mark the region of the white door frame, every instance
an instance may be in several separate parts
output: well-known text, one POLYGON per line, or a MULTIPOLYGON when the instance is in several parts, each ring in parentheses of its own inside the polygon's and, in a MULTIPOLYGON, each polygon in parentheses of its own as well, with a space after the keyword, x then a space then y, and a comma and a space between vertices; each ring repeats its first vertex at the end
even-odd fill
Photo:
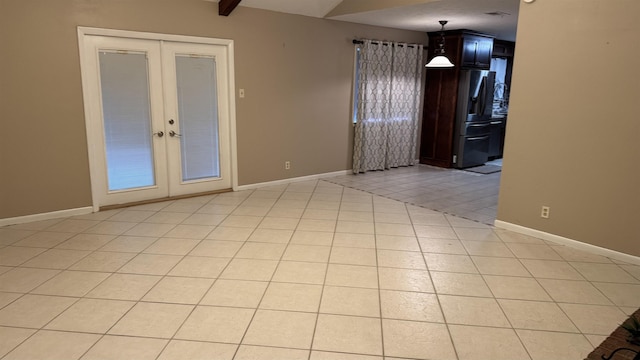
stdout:
MULTIPOLYGON (((228 80, 227 84, 229 120, 229 135, 231 170, 231 182, 233 191, 237 190, 238 185, 237 174, 237 152, 236 129, 235 87, 234 48, 234 41, 229 39, 223 39, 189 36, 142 32, 86 27, 77 27, 80 61, 81 68, 86 68, 88 60, 84 54, 85 42, 85 35, 109 36, 125 38, 181 42, 187 43, 221 45, 227 47, 228 80)), ((94 179, 105 170, 98 168, 95 159, 97 151, 90 140, 95 132, 95 123, 91 121, 91 114, 95 112, 92 104, 96 103, 90 94, 88 80, 82 76, 82 82, 84 109, 91 182, 93 212, 99 211, 98 195, 101 190, 98 183, 94 179)))

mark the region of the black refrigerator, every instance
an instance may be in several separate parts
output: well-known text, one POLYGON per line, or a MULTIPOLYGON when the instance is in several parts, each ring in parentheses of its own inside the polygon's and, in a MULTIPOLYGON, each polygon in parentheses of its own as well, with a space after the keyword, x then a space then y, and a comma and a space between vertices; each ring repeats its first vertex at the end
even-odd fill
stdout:
POLYGON ((462 69, 460 75, 460 81, 458 85, 458 101, 456 109, 456 121, 454 129, 453 150, 453 162, 455 168, 467 168, 482 165, 488 161, 491 131, 491 123, 495 76, 495 72, 486 70, 478 70, 462 69))

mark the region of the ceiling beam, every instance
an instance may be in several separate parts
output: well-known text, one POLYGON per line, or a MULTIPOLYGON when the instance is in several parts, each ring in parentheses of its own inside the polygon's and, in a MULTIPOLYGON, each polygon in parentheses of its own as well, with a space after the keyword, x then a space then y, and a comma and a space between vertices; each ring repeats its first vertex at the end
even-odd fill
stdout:
POLYGON ((228 16, 236 7, 240 2, 242 0, 220 0, 219 3, 219 15, 222 16, 228 16))

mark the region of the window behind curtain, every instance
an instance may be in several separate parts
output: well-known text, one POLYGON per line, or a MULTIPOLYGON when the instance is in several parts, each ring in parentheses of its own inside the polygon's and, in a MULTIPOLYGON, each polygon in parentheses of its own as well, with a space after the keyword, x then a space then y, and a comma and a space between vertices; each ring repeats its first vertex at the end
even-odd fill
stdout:
POLYGON ((359 45, 355 47, 354 66, 354 71, 353 94, 353 115, 352 119, 353 123, 357 123, 358 106, 359 92, 360 68, 360 64, 361 48, 359 45))

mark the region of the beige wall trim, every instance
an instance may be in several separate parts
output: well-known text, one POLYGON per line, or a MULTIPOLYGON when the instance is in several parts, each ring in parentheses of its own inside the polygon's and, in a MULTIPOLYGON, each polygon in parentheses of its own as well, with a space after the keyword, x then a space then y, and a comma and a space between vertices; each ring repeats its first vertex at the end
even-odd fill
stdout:
POLYGON ((628 254, 597 246, 571 239, 549 233, 515 224, 499 220, 494 221, 495 227, 503 229, 549 241, 562 245, 614 259, 637 265, 640 265, 640 257, 635 256, 628 254))
POLYGON ((314 180, 330 177, 346 175, 352 172, 350 170, 344 170, 340 171, 312 175, 285 179, 259 183, 238 186, 233 189, 238 191, 243 190, 247 190, 254 189, 267 186, 272 186, 290 183, 314 180))
POLYGON ((93 213, 93 206, 88 206, 86 207, 62 210, 44 213, 35 214, 23 216, 8 218, 0 219, 0 227, 4 226, 20 224, 37 221, 40 221, 73 216, 83 215, 93 213))

